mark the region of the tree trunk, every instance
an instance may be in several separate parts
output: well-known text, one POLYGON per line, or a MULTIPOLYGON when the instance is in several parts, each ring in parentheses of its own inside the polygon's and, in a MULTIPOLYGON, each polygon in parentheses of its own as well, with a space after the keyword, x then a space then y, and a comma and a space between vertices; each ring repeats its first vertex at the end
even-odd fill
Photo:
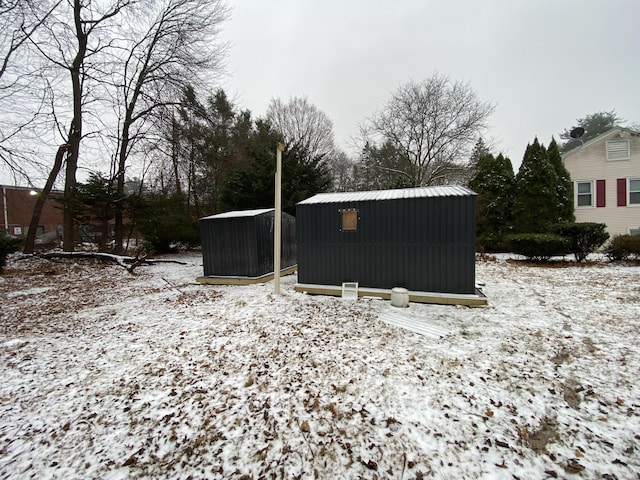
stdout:
POLYGON ((180 196, 182 193, 179 170, 179 135, 177 123, 174 115, 172 118, 172 161, 175 180, 175 184, 176 192, 180 196))
MULTIPOLYGON (((78 162, 78 155, 80 139, 80 132, 74 132, 70 137, 70 153, 67 159, 67 165, 65 171, 64 210, 63 208, 63 250, 69 252, 74 251, 75 237, 75 201, 77 180, 76 179, 76 174, 78 162)), ((78 124, 74 118, 74 130, 78 124)))
POLYGON ((64 154, 70 146, 67 144, 63 144, 58 149, 52 169, 49 174, 47 181, 43 189, 38 196, 34 208, 26 240, 24 251, 25 254, 29 254, 33 253, 37 230, 42 210, 55 181, 61 169, 64 154))
POLYGON ((160 34, 161 30, 158 28, 154 35, 151 45, 146 53, 144 63, 133 85, 133 92, 126 107, 125 117, 123 122, 118 159, 117 182, 117 192, 118 198, 115 211, 115 223, 114 240, 116 253, 121 253, 123 249, 124 229, 124 206, 123 204, 125 196, 124 188, 126 177, 126 162, 128 157, 131 140, 130 134, 131 128, 135 121, 134 112, 143 87, 145 83, 151 57, 160 34))
POLYGON ((67 158, 64 199, 63 232, 63 250, 69 252, 74 251, 75 227, 75 209, 76 179, 80 143, 82 136, 82 88, 81 69, 86 55, 88 36, 84 31, 81 16, 82 6, 80 0, 74 0, 74 11, 75 31, 78 42, 78 50, 70 69, 73 97, 73 109, 74 113, 71 132, 69 138, 70 152, 67 158))
POLYGON ((114 253, 121 253, 123 249, 124 228, 123 213, 123 207, 122 203, 124 198, 124 170, 122 167, 117 176, 117 201, 115 211, 114 240, 114 253))

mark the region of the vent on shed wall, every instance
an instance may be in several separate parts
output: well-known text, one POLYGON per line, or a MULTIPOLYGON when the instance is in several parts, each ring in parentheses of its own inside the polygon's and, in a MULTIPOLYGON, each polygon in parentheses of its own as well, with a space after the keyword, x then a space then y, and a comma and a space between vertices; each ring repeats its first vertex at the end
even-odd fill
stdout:
POLYGON ((341 211, 342 217, 342 231, 357 231, 358 221, 358 216, 357 218, 358 213, 356 209, 344 209, 341 211))

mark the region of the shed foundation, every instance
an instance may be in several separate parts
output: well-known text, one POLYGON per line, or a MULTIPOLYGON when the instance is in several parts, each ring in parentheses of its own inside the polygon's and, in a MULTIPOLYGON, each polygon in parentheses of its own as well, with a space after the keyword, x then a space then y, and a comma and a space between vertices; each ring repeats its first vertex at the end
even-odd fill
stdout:
MULTIPOLYGON (((432 292, 410 291, 408 293, 410 302, 425 303, 448 305, 463 305, 471 307, 480 307, 488 305, 487 297, 477 288, 475 294, 461 294, 432 292)), ((325 285, 303 284, 298 283, 294 287, 295 291, 311 294, 341 296, 342 292, 342 286, 325 285)), ((375 297, 390 300, 392 295, 392 289, 383 289, 363 287, 359 286, 358 291, 358 297, 375 297)))
MULTIPOLYGON (((215 275, 198 277, 197 276, 196 281, 202 284, 227 285, 245 285, 265 283, 274 279, 274 272, 269 273, 258 277, 236 276, 213 276, 215 275)), ((281 276, 284 276, 295 273, 297 265, 281 269, 281 276)))

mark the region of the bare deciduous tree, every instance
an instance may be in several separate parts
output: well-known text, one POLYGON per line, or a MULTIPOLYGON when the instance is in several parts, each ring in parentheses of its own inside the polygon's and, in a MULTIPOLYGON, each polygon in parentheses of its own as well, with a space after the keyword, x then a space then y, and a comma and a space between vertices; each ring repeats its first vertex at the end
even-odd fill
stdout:
POLYGON ((24 253, 28 254, 33 253, 35 244, 37 229, 42 210, 49 195, 53 187, 55 181, 62 167, 64 156, 69 145, 63 144, 58 148, 52 169, 43 189, 38 196, 36 200, 28 232, 25 240, 24 253))
POLYGON ((402 157, 409 160, 407 167, 401 167, 413 186, 424 186, 445 183, 460 175, 461 164, 469 157, 469 153, 479 135, 486 127, 486 121, 495 108, 492 104, 481 102, 468 83, 451 81, 446 75, 436 74, 424 82, 411 81, 399 88, 386 105, 384 109, 365 122, 363 126, 363 137, 372 145, 390 142, 402 157))
POLYGON ((333 157, 329 165, 329 170, 332 180, 332 190, 338 192, 343 192, 355 190, 356 186, 354 176, 354 163, 344 151, 338 151, 333 157))
MULTIPOLYGON (((109 27, 115 27, 113 19, 119 15, 122 9, 134 3, 135 0, 116 0, 102 1, 80 0, 68 0, 56 13, 38 38, 30 37, 30 41, 49 65, 51 69, 55 68, 69 74, 71 80, 69 90, 72 109, 66 116, 70 116, 68 134, 60 125, 61 119, 56 115, 59 134, 68 146, 66 153, 63 226, 64 232, 63 247, 64 251, 74 251, 74 207, 79 161, 80 144, 83 138, 84 115, 88 104, 98 101, 95 90, 105 72, 106 68, 104 52, 113 46, 113 30, 107 34, 109 27)), ((94 117, 99 117, 99 112, 94 112, 94 117)), ((54 161, 54 170, 58 167, 54 161)))
POLYGON ((31 128, 41 115, 47 92, 46 83, 39 69, 39 65, 34 62, 29 49, 31 37, 50 19, 63 0, 1 0, 0 5, 0 162, 16 176, 28 178, 27 166, 32 163, 27 150, 22 148, 25 132, 31 128))
POLYGON ((69 139, 69 152, 66 160, 63 227, 64 231, 63 251, 74 251, 74 210, 73 205, 75 198, 77 180, 76 180, 83 123, 82 117, 86 91, 85 86, 88 70, 85 64, 87 57, 96 54, 105 47, 99 42, 94 46, 89 46, 89 39, 94 31, 108 20, 118 14, 122 8, 129 4, 131 0, 118 0, 104 10, 97 11, 90 1, 73 0, 73 21, 75 36, 77 43, 76 52, 70 64, 66 65, 71 77, 73 105, 73 116, 69 139))
POLYGON ((267 111, 267 118, 276 131, 282 135, 284 142, 288 150, 296 147, 302 151, 306 151, 310 158, 329 157, 335 152, 333 123, 326 114, 309 101, 307 97, 293 97, 287 103, 276 97, 270 101, 267 111))
MULTIPOLYGON (((220 71, 226 50, 226 45, 216 40, 221 26, 230 12, 223 0, 167 0, 143 2, 129 12, 128 39, 122 43, 120 51, 126 53, 118 64, 114 84, 117 88, 118 129, 115 170, 117 183, 117 193, 123 197, 127 162, 136 145, 154 125, 156 116, 166 111, 166 106, 177 101, 183 87, 188 84, 197 85, 203 77, 214 77, 220 71)), ((124 227, 122 209, 117 209, 115 223, 115 244, 117 251, 122 249, 124 227)))

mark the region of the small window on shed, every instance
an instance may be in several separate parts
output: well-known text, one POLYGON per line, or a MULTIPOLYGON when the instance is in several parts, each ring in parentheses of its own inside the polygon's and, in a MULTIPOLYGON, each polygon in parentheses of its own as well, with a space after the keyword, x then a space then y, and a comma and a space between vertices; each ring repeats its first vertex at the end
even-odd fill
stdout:
POLYGON ((358 211, 355 209, 345 209, 341 210, 342 220, 342 231, 357 231, 358 221, 358 215, 357 217, 358 211))

